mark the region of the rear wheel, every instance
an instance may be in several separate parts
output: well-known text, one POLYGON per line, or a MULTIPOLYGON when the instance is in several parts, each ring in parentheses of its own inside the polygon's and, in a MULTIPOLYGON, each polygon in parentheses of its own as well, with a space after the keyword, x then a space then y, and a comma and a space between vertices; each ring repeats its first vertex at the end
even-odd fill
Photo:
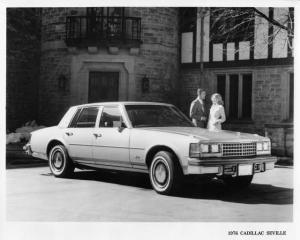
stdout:
POLYGON ((66 148, 62 145, 56 145, 50 150, 49 157, 49 166, 51 171, 55 177, 70 177, 74 171, 74 166, 68 155, 66 148))
POLYGON ((176 158, 172 153, 165 151, 159 151, 154 157, 151 163, 149 172, 151 184, 153 188, 157 193, 164 194, 170 194, 174 193, 178 191, 180 187, 182 179, 182 172, 176 158))
POLYGON ((247 187, 251 184, 253 177, 253 175, 248 175, 250 176, 240 176, 234 177, 230 176, 223 178, 223 180, 229 187, 236 188, 243 188, 247 187))

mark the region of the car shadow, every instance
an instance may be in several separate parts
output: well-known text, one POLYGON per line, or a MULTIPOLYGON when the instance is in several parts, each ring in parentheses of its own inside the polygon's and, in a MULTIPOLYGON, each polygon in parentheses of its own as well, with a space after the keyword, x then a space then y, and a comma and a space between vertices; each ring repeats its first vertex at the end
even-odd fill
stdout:
POLYGON ((214 180, 207 181, 200 183, 195 183, 189 185, 185 184, 180 193, 179 193, 174 196, 186 198, 201 199, 212 199, 219 200, 227 202, 231 202, 249 204, 273 204, 282 205, 293 204, 293 189, 274 186, 269 184, 263 184, 253 183, 247 188, 240 189, 236 189, 230 188, 224 184, 222 180, 212 179, 214 180))
MULTIPOLYGON (((227 202, 243 203, 248 204, 275 204, 280 205, 293 204, 293 189, 289 188, 279 187, 268 184, 264 184, 252 183, 249 188, 241 189, 234 189, 228 188, 221 180, 215 179, 210 180, 204 180, 186 181, 183 185, 180 192, 170 197, 188 198, 191 199, 210 199, 219 200, 227 202)), ((97 171, 76 171, 71 179, 79 180, 99 181, 109 183, 129 186, 148 191, 153 191, 147 174, 137 173, 132 173, 104 170, 97 171)))
POLYGON ((103 182, 116 184, 123 185, 140 188, 147 190, 152 190, 151 184, 147 174, 139 173, 133 173, 114 171, 106 170, 100 169, 102 170, 92 171, 77 171, 73 174, 72 179, 77 180, 82 180, 99 181, 103 182))

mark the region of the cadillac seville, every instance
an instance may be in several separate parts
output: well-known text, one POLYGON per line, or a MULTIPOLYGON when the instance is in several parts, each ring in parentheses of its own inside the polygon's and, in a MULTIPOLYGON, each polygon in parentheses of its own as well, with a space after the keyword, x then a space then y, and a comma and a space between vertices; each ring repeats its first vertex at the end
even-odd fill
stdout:
POLYGON ((96 169, 100 168, 127 171, 143 172, 149 174, 151 185, 156 192, 163 194, 170 194, 177 191, 185 176, 191 175, 222 179, 227 185, 243 187, 248 186, 251 182, 254 174, 261 173, 274 168, 276 157, 271 156, 271 148, 270 139, 256 134, 243 133, 224 130, 212 131, 195 127, 189 119, 178 109, 170 104, 147 102, 109 102, 105 103, 94 103, 70 107, 57 126, 49 127, 32 132, 30 141, 25 148, 28 153, 35 157, 47 160, 51 171, 55 177, 67 177, 73 174, 75 168, 91 168, 96 169))

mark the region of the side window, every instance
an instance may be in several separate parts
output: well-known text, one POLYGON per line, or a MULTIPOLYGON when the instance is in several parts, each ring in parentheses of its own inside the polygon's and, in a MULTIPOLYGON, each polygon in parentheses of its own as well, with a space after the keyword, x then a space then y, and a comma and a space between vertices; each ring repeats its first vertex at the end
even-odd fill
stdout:
POLYGON ((95 127, 96 120, 98 112, 98 107, 90 107, 88 108, 83 108, 81 112, 79 113, 77 112, 72 122, 71 127, 80 128, 88 128, 95 127), (76 119, 76 115, 80 115, 77 117, 76 119))
POLYGON ((121 113, 118 107, 104 107, 101 117, 99 126, 102 127, 118 127, 122 125, 122 118, 121 113))

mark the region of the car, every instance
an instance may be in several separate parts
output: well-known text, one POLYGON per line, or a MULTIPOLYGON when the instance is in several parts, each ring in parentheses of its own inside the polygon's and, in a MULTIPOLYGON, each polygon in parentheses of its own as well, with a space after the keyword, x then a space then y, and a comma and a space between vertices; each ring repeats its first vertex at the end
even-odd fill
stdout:
POLYGON ((243 133, 224 130, 214 131, 196 127, 178 108, 171 104, 148 102, 108 102, 87 104, 70 107, 57 126, 49 127, 32 132, 30 140, 26 147, 26 151, 34 157, 47 160, 51 171, 55 177, 68 177, 72 175, 76 167, 82 169, 107 169, 148 173, 153 190, 161 194, 172 194, 178 192, 185 176, 195 176, 221 179, 230 186, 247 187, 251 182, 254 174, 273 169, 277 158, 271 155, 271 146, 270 139, 256 134, 243 133))

